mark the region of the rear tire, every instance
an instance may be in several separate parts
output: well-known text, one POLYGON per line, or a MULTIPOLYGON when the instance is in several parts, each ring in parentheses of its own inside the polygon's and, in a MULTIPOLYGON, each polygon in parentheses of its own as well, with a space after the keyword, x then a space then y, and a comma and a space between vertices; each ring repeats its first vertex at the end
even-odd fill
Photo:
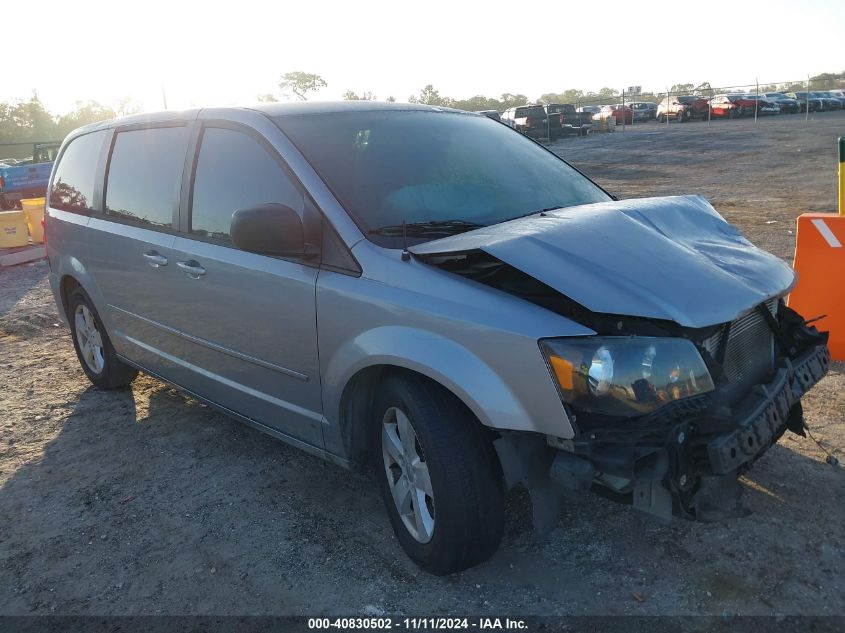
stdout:
POLYGON ((443 389, 424 378, 412 375, 391 375, 381 383, 375 402, 372 433, 374 466, 389 518, 398 540, 409 557, 421 568, 435 575, 444 575, 464 570, 489 558, 497 549, 502 536, 504 523, 504 494, 501 469, 493 447, 483 428, 461 403, 443 389))
POLYGON ((117 356, 100 318, 91 300, 82 288, 76 288, 68 300, 68 317, 74 347, 82 369, 96 387, 107 390, 125 387, 136 377, 138 372, 121 361, 117 356))

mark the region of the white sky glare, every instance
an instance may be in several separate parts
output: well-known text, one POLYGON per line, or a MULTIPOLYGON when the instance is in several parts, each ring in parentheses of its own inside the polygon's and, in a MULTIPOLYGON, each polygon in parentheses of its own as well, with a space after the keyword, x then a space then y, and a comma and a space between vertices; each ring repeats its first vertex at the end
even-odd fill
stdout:
POLYGON ((566 0, 551 2, 376 1, 286 0, 279 2, 198 2, 149 0, 145 2, 78 0, 74 2, 11 2, 4 8, 3 69, 0 73, 0 101, 28 99, 34 89, 50 111, 60 114, 73 109, 75 101, 93 99, 110 106, 126 95, 139 100, 147 110, 162 109, 162 83, 171 109, 210 104, 253 103, 259 94, 275 92, 282 73, 298 70, 320 74, 329 85, 311 99, 338 99, 349 89, 404 101, 430 82, 445 96, 462 99, 478 94, 497 97, 504 92, 521 93, 534 100, 545 92, 638 85, 657 91, 681 82, 733 85, 805 79, 808 74, 845 71, 841 31, 845 24, 845 3, 840 0, 697 2, 641 5, 628 1, 603 0, 584 11, 566 0))

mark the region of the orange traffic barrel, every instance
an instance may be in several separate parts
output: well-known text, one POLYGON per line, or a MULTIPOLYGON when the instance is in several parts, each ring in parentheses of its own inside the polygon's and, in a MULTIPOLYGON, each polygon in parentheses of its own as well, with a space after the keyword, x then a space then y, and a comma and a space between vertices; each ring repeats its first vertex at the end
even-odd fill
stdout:
POLYGON ((822 317, 813 323, 818 329, 830 332, 829 347, 833 360, 845 360, 845 294, 839 288, 839 277, 845 269, 845 197, 845 136, 839 139, 839 214, 827 213, 809 213, 800 215, 797 222, 794 268, 798 274, 798 282, 788 298, 788 305, 808 320, 822 317))

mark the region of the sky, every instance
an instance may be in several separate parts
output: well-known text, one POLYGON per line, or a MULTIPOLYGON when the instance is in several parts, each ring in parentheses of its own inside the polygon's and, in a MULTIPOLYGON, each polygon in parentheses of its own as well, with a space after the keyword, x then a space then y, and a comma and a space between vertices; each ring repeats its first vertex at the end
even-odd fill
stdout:
POLYGON ((456 98, 517 92, 534 99, 547 92, 639 85, 658 92, 676 83, 709 83, 720 86, 799 80, 818 73, 845 71, 841 32, 845 22, 845 3, 841 0, 755 0, 667 3, 604 0, 592 2, 569 0, 519 2, 436 0, 417 2, 359 0, 191 1, 16 0, 4 3, 3 63, 0 67, 0 102, 29 98, 34 89, 50 111, 59 114, 72 110, 76 101, 93 99, 111 107, 125 95, 138 100, 146 111, 163 109, 162 88, 170 110, 195 106, 254 103, 259 94, 276 92, 283 73, 298 70, 321 75, 329 85, 310 99, 337 100, 349 89, 405 101, 429 82, 445 96, 456 98))

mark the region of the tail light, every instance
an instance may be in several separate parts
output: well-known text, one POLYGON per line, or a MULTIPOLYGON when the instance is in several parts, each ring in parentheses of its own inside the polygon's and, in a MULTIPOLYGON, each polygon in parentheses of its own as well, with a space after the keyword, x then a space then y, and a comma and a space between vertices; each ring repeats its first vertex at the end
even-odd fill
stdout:
POLYGON ((42 232, 43 240, 45 247, 47 246, 47 238, 46 225, 45 220, 47 219, 43 216, 40 222, 42 228, 42 232))
POLYGON ((5 186, 5 181, 4 177, 0 176, 0 189, 3 189, 5 186))
POLYGON ((561 124, 564 124, 565 122, 565 114, 561 112, 560 114, 559 112, 559 120, 561 124))
POLYGON ((526 126, 530 127, 535 125, 536 121, 536 119, 529 117, 527 117, 526 120, 526 126))

